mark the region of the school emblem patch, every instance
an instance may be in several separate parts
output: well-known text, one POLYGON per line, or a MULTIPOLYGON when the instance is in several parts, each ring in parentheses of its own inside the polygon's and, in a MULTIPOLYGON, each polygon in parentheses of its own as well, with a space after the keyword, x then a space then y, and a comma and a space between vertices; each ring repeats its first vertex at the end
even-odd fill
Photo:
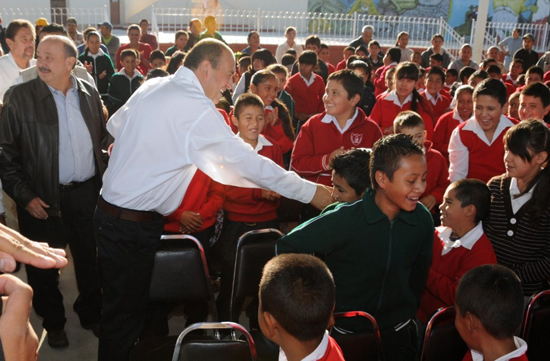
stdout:
POLYGON ((354 146, 358 146, 360 145, 363 138, 363 134, 351 133, 350 138, 351 138, 351 142, 354 146))

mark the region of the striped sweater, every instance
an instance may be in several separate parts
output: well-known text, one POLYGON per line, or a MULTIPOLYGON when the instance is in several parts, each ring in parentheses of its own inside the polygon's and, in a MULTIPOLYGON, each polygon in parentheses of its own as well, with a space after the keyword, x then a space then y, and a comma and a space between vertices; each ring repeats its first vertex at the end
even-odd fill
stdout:
POLYGON ((550 207, 537 222, 531 223, 533 216, 532 212, 528 208, 528 203, 519 209, 517 213, 513 215, 510 196, 510 186, 511 178, 502 175, 492 178, 488 183, 491 193, 491 203, 489 220, 483 223, 485 232, 492 243, 499 264, 505 265, 515 271, 522 282, 523 291, 525 296, 529 296, 535 293, 548 288, 548 281, 550 277, 550 207))

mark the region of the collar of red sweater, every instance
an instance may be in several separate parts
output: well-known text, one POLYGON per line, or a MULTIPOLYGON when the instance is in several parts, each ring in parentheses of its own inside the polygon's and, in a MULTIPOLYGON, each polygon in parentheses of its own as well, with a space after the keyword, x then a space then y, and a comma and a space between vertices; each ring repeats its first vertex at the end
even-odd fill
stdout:
POLYGON ((474 114, 464 125, 463 130, 471 131, 475 133, 483 142, 490 146, 499 136, 504 130, 514 125, 514 123, 509 119, 506 116, 502 115, 500 117, 499 123, 496 128, 493 137, 491 141, 489 141, 484 131, 481 127, 476 120, 474 114))
POLYGON ((320 121, 327 124, 334 123, 337 128, 340 132, 342 134, 349 129, 358 115, 358 109, 356 106, 354 115, 349 119, 347 120, 345 125, 342 129, 337 119, 333 116, 326 113, 322 119, 320 121))
POLYGON ((444 255, 450 252, 454 248, 464 247, 469 250, 471 250, 475 244, 481 237, 484 231, 483 232, 482 222, 480 221, 479 223, 462 237, 453 242, 450 238, 453 231, 450 227, 442 226, 436 227, 438 234, 438 238, 443 242, 444 246, 441 254, 444 255))
POLYGON ((400 104, 399 99, 395 90, 390 91, 388 94, 384 99, 392 102, 396 105, 400 107, 402 107, 407 103, 412 101, 412 93, 407 96, 407 97, 402 104, 401 102, 400 104))
POLYGON ((426 90, 425 89, 424 93, 427 99, 434 105, 436 105, 437 101, 441 98, 442 98, 439 92, 438 92, 436 97, 434 97, 426 90))

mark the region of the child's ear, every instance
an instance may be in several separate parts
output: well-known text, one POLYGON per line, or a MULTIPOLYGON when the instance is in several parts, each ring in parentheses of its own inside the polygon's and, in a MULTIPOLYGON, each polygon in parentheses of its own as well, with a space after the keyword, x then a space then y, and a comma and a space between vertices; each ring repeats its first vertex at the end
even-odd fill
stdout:
POLYGON ((372 181, 376 182, 381 189, 385 189, 386 188, 386 184, 389 180, 386 174, 379 170, 375 172, 375 179, 372 181))
POLYGON ((502 114, 505 115, 507 114, 508 104, 508 102, 506 102, 502 107, 502 114))
POLYGON ((352 106, 354 106, 355 107, 359 102, 361 99, 361 95, 357 94, 356 94, 350 99, 352 106))
POLYGON ((333 306, 327 327, 328 330, 333 327, 335 323, 334 312, 335 305, 333 305, 333 306))
POLYGON ((140 59, 138 58, 136 58, 136 66, 139 66, 140 64, 140 59))
POLYGON ((279 327, 278 323, 274 317, 268 312, 262 312, 259 317, 263 317, 265 328, 263 331, 265 336, 272 341, 277 338, 279 331, 279 327))
POLYGON ((238 127, 238 117, 237 119, 235 115, 232 115, 232 121, 234 125, 238 127))
POLYGON ((257 89, 258 88, 254 85, 256 84, 250 83, 249 87, 251 92, 255 94, 257 89))
POLYGON ((465 207, 464 206, 464 210, 466 217, 470 218, 475 219, 475 218, 477 211, 475 205, 471 204, 465 207))

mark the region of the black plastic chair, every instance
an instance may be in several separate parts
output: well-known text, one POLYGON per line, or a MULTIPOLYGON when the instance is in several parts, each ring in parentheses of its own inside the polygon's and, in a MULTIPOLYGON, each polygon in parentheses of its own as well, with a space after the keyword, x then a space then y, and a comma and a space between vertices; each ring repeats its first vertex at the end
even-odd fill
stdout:
POLYGON ((526 310, 522 329, 521 336, 527 343, 528 347, 527 352, 527 356, 530 361, 548 360, 550 353, 550 289, 536 294, 531 297, 526 310))
MULTIPOLYGON (((150 295, 149 303, 154 305, 183 303, 193 301, 203 301, 208 303, 208 321, 217 321, 217 313, 207 265, 202 244, 195 238, 188 235, 162 235, 161 244, 156 253, 150 289, 150 295)), ((144 338, 133 347, 131 359, 135 361, 146 360, 171 360, 177 336, 144 338)))
POLYGON ((188 327, 179 335, 173 352, 172 361, 193 361, 197 360, 212 361, 257 361, 256 350, 254 341, 246 329, 242 326, 236 323, 230 322, 223 322, 219 323, 197 323, 188 327), (207 339, 186 339, 191 331, 203 330, 206 331, 213 330, 213 335, 207 339), (222 339, 220 336, 220 330, 229 330, 231 337, 222 339), (236 337, 236 330, 244 336, 245 340, 236 337))
POLYGON ((431 318, 428 322, 426 328, 421 357, 421 361, 434 361, 438 360, 455 361, 461 361, 469 349, 458 333, 454 323, 456 314, 454 307, 449 307, 445 308, 440 308, 431 318))
POLYGON ((379 328, 377 322, 373 316, 366 312, 360 311, 349 311, 351 312, 334 313, 335 321, 346 318, 360 318, 368 323, 368 329, 372 328, 372 332, 364 332, 344 334, 336 331, 330 333, 341 348, 346 361, 354 361, 383 360, 382 343, 379 328))

